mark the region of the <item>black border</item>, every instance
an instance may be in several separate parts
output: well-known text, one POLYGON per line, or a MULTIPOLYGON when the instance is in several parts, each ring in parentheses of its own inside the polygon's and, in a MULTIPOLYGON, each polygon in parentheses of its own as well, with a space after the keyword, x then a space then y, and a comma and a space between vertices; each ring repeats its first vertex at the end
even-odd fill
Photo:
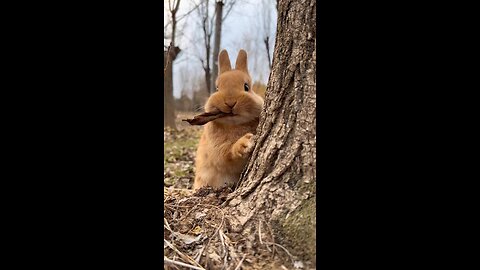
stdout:
POLYGON ((12 227, 12 250, 20 250, 25 253, 20 262, 62 268, 74 266, 89 267, 143 269, 162 268, 162 182, 162 98, 162 30, 163 9, 161 3, 117 3, 67 3, 20 7, 22 12, 11 19, 10 27, 16 26, 15 37, 6 37, 4 41, 19 44, 6 51, 12 59, 9 70, 22 70, 21 80, 15 80, 9 92, 17 97, 8 99, 12 102, 20 101, 9 113, 10 118, 18 117, 14 131, 21 136, 9 140, 12 147, 11 160, 20 160, 22 165, 7 175, 13 178, 9 182, 20 185, 21 194, 14 198, 11 207, 18 207, 16 218, 7 219, 23 224, 12 227), (22 183, 14 179, 14 175, 21 175, 22 183))
MULTIPOLYGON (((5 155, 18 166, 11 166, 5 182, 17 186, 5 189, 7 193, 20 190, 7 205, 15 215, 3 219, 14 223, 8 231, 13 237, 9 250, 25 252, 22 262, 51 266, 97 266, 139 269, 161 266, 161 167, 160 163, 161 141, 161 70, 163 43, 161 39, 163 10, 160 3, 97 3, 68 3, 6 8, 13 14, 5 41, 10 46, 5 52, 7 71, 21 73, 12 79, 13 87, 6 87, 5 93, 14 96, 5 99, 12 107, 6 116, 15 124, 4 129, 15 134, 4 143, 13 149, 5 155)), ((443 228, 442 235, 453 231, 446 223, 433 203, 441 200, 431 190, 432 184, 424 179, 434 179, 437 184, 452 165, 444 151, 451 140, 444 127, 431 125, 440 106, 432 106, 432 92, 450 97, 456 78, 453 69, 463 65, 449 63, 445 59, 465 49, 452 46, 448 41, 451 37, 443 20, 454 23, 450 6, 432 10, 433 4, 370 3, 318 1, 317 60, 318 72, 318 164, 318 230, 317 261, 320 269, 341 268, 346 265, 388 268, 392 265, 410 265, 422 258, 431 266, 436 263, 445 264, 454 246, 439 241, 434 229, 443 228)), ((460 29, 466 25, 447 28, 460 29)))

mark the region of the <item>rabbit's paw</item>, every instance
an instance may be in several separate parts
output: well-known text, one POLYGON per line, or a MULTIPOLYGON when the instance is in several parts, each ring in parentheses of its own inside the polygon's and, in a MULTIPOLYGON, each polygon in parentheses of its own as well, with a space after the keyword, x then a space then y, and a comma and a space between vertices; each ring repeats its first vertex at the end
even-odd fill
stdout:
POLYGON ((234 145, 232 151, 234 156, 237 157, 245 158, 246 157, 252 152, 254 144, 253 139, 253 135, 252 133, 248 133, 244 135, 244 136, 237 140, 237 141, 234 145))

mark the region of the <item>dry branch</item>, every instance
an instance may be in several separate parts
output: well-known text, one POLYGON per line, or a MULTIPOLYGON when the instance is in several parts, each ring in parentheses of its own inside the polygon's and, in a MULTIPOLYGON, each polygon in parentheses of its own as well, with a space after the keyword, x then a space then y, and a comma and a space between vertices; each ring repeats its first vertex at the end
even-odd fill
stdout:
POLYGON ((233 114, 231 113, 225 113, 218 111, 214 112, 206 112, 196 116, 195 115, 193 119, 185 119, 181 120, 187 122, 191 125, 203 125, 207 123, 216 119, 229 116, 233 116, 233 114))

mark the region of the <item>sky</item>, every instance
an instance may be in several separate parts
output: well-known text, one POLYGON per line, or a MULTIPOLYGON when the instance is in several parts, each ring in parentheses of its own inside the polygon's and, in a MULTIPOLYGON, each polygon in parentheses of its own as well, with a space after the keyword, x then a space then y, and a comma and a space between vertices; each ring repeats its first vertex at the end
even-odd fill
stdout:
MULTIPOLYGON (((268 21, 268 16, 270 16, 270 22, 267 26, 270 37, 270 56, 272 59, 276 26, 276 10, 275 6, 276 0, 235 0, 237 1, 232 10, 222 24, 222 35, 221 39, 220 50, 225 49, 228 51, 232 65, 234 65, 239 49, 246 49, 248 56, 249 71, 253 81, 260 81, 266 85, 270 71, 265 46, 263 42, 263 25, 262 21, 268 21)), ((200 77, 204 80, 204 71, 198 57, 204 54, 204 48, 202 51, 201 29, 198 23, 198 14, 194 11, 179 22, 176 40, 176 46, 179 46, 182 51, 174 62, 173 67, 173 80, 174 96, 178 99, 181 95, 182 89, 191 95, 191 90, 193 87, 194 78, 200 77)), ((177 18, 189 11, 202 0, 181 0, 177 18)), ((164 31, 168 38, 164 40, 164 45, 168 45, 170 41, 168 37, 171 31, 171 27, 167 27, 164 31)), ((164 0, 165 16, 169 16, 168 9, 168 0, 164 0)), ((169 20, 164 17, 164 27, 169 20)), ((214 1, 210 1, 212 2, 211 10, 214 10, 214 1)), ((214 40, 212 35, 212 48, 214 40)), ((224 0, 224 4, 227 1, 233 0, 224 0)))

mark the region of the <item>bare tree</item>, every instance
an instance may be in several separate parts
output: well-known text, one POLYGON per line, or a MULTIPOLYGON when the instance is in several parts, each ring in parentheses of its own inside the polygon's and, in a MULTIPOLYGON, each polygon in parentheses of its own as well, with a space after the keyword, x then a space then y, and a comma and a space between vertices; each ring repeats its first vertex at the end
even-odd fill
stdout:
POLYGON ((188 111, 194 111, 193 100, 194 92, 198 86, 198 81, 203 82, 202 76, 201 78, 193 74, 191 70, 188 65, 181 65, 177 73, 182 83, 181 93, 180 97, 184 106, 185 104, 184 100, 188 100, 189 102, 188 106, 185 106, 181 109, 188 111))
POLYGON ((262 0, 261 4, 262 8, 260 9, 261 15, 259 17, 262 30, 263 40, 264 45, 266 50, 266 53, 268 61, 269 68, 271 71, 272 67, 271 53, 270 49, 272 40, 271 39, 272 34, 271 31, 272 18, 271 14, 272 10, 272 0, 262 0))
POLYGON ((214 1, 206 0, 201 0, 198 4, 197 14, 199 19, 199 25, 201 29, 203 51, 200 56, 196 56, 202 64, 205 73, 206 91, 207 95, 215 91, 215 83, 218 73, 218 68, 217 59, 220 47, 222 26, 223 22, 231 12, 234 6, 237 1, 233 0, 226 1, 216 0, 215 5, 215 10, 212 11, 214 1), (214 38, 213 48, 212 46, 212 35, 214 38))
POLYGON ((251 76, 254 81, 259 79, 261 75, 262 67, 260 66, 261 60, 259 53, 259 48, 257 39, 257 35, 251 35, 257 27, 255 25, 251 25, 250 33, 247 32, 243 34, 242 38, 235 42, 234 42, 238 48, 243 48, 248 52, 249 64, 249 71, 251 76))
POLYGON ((181 0, 168 0, 168 14, 169 12, 168 21, 164 25, 165 37, 170 40, 170 45, 168 50, 164 51, 164 126, 176 128, 175 121, 175 103, 173 95, 173 66, 174 62, 181 51, 181 50, 176 44, 177 39, 179 32, 178 26, 180 21, 186 18, 199 7, 199 5, 195 5, 189 10, 183 14, 179 15, 180 6, 181 0), (170 31, 167 30, 171 27, 170 31))
POLYGON ((268 79, 268 75, 271 71, 273 46, 275 39, 275 23, 276 11, 273 0, 261 0, 261 2, 252 1, 249 3, 260 6, 255 13, 245 16, 251 16, 254 23, 247 25, 249 31, 244 31, 242 36, 238 40, 230 41, 230 43, 236 47, 245 49, 248 53, 249 57, 249 69, 251 72, 252 79, 260 81, 265 84, 268 82, 263 78, 268 79))
POLYGON ((226 1, 226 12, 224 16, 223 12, 223 8, 225 4, 223 0, 216 0, 215 21, 215 29, 213 55, 213 62, 212 85, 210 90, 210 94, 215 91, 215 84, 218 74, 218 57, 220 48, 221 40, 221 36, 222 26, 223 22, 231 11, 234 6, 236 2, 235 0, 226 1))
POLYGON ((175 102, 173 96, 173 62, 176 58, 179 52, 181 51, 180 48, 175 46, 175 39, 177 24, 178 22, 176 16, 179 9, 180 4, 180 0, 168 0, 168 10, 170 14, 171 29, 170 36, 170 45, 168 50, 164 52, 164 67, 165 65, 164 78, 164 127, 176 128, 175 121, 175 102))
POLYGON ((218 75, 218 58, 220 46, 221 34, 222 25, 223 7, 224 5, 222 0, 216 2, 216 10, 215 15, 216 19, 215 24, 215 36, 213 54, 214 63, 213 68, 212 87, 209 92, 212 93, 216 90, 214 89, 215 85, 216 79, 218 75))
POLYGON ((197 8, 197 13, 199 17, 200 21, 200 25, 202 32, 203 45, 205 50, 204 53, 204 57, 199 57, 200 62, 201 61, 203 69, 204 69, 206 86, 206 92, 208 96, 210 94, 211 84, 211 38, 213 31, 213 22, 214 16, 212 16, 210 8, 210 1, 208 0, 201 1, 198 10, 197 8))
POLYGON ((315 264, 316 236, 315 228, 316 166, 316 48, 316 4, 314 0, 286 0, 278 2, 278 20, 272 72, 268 83, 264 107, 257 130, 256 143, 250 159, 242 175, 237 189, 229 196, 224 204, 227 213, 231 215, 228 222, 232 231, 247 236, 253 236, 258 240, 258 245, 262 245, 262 240, 257 238, 260 221, 270 225, 275 235, 275 242, 285 246, 294 254, 315 264))

